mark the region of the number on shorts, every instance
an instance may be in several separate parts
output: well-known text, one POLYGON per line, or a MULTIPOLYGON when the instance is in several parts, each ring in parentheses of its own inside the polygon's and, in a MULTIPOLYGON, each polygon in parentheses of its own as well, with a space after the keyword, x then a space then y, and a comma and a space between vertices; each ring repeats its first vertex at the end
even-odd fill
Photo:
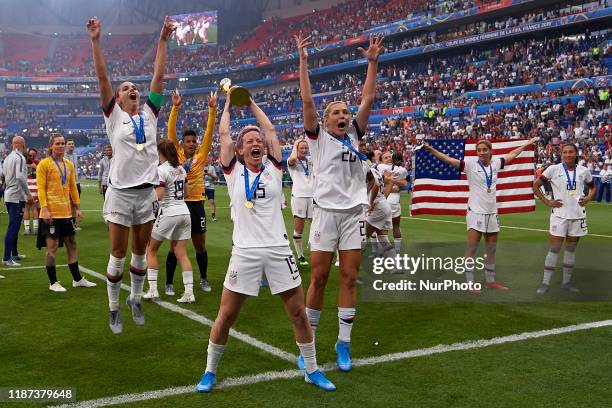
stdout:
POLYGON ((184 198, 184 180, 176 180, 174 184, 175 189, 174 190, 174 198, 177 200, 183 200, 184 198))
POLYGON ((259 199, 264 199, 265 197, 265 188, 262 183, 258 183, 257 189, 256 192, 256 198, 259 199))
POLYGON ((583 230, 581 231, 585 231, 587 230, 586 219, 582 219, 581 221, 580 228, 583 230))
POLYGON ((299 273, 299 270, 297 266, 294 258, 293 255, 291 255, 287 257, 286 256, 285 260, 289 268, 290 274, 293 275, 299 273))
POLYGON ((363 220, 359 221, 359 225, 360 235, 361 237, 365 237, 365 222, 366 221, 363 220))
POLYGON ((201 217, 200 220, 201 225, 201 229, 203 232, 206 228, 206 221, 205 217, 201 217))
POLYGON ((159 206, 159 205, 158 201, 153 201, 155 202, 152 202, 153 213, 156 217, 158 212, 159 206))

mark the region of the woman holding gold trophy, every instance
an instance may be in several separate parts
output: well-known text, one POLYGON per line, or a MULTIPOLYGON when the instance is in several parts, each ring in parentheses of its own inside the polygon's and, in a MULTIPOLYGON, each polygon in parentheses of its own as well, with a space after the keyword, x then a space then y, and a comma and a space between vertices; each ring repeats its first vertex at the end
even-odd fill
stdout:
POLYGON ((245 101, 237 99, 244 92, 224 82, 221 86, 227 88, 227 97, 219 128, 221 146, 220 157, 233 209, 233 221, 232 252, 224 284, 219 311, 210 334, 205 371, 196 387, 197 392, 211 392, 216 382, 216 370, 226 345, 230 328, 237 318, 242 305, 248 296, 258 296, 261 278, 265 273, 272 294, 279 294, 284 303, 286 311, 292 323, 294 335, 305 365, 305 381, 331 392, 336 388, 317 367, 315 346, 312 331, 305 312, 304 299, 300 275, 288 241, 281 208, 282 185, 281 150, 274 126, 266 115, 249 96, 247 104, 261 127, 247 126, 240 131, 234 144, 230 135, 230 110, 233 103, 239 104, 245 101), (264 162, 263 157, 265 148, 268 153, 268 160, 264 162), (243 162, 237 160, 237 156, 243 157, 243 162))

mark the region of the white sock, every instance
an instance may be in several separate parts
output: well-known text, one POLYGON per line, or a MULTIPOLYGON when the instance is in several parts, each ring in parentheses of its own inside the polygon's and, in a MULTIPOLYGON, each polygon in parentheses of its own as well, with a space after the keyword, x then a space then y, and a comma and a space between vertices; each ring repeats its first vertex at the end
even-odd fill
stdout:
POLYGON ((563 285, 571 282, 572 273, 575 262, 575 252, 571 252, 566 249, 564 253, 563 266, 563 285))
POLYGON ((549 251, 545 259, 544 274, 542 283, 547 284, 545 285, 550 285, 551 278, 555 269, 557 263, 558 253, 554 253, 549 251))
POLYGON ((125 260, 125 258, 117 258, 111 255, 110 254, 107 269, 107 290, 109 302, 109 310, 114 311, 119 309, 119 296, 125 260))
POLYGON ((314 340, 309 343, 302 343, 296 342, 297 345, 304 360, 305 371, 310 374, 317 370, 316 353, 315 344, 314 340))
POLYGON ((29 233, 30 231, 30 225, 29 220, 25 220, 24 219, 23 224, 24 222, 25 232, 29 233))
POLYGON ((401 251, 401 243, 402 245, 401 237, 397 237, 399 238, 394 238, 394 245, 396 253, 400 253, 401 251))
POLYGON ((38 230, 38 223, 39 223, 38 219, 34 219, 33 221, 32 219, 32 223, 34 232, 37 232, 38 230))
POLYGON ((220 360, 223 354, 224 350, 226 346, 224 345, 218 345, 213 343, 209 340, 207 351, 207 355, 206 372, 210 372, 215 374, 220 360))
POLYGON ((313 340, 316 333, 317 328, 319 323, 321 312, 320 310, 312 309, 306 307, 305 310, 308 319, 313 333, 313 340))
POLYGON ((470 269, 466 269, 465 273, 466 277, 466 280, 468 283, 471 282, 473 283, 474 281, 474 271, 470 269))
POLYGON ((355 308, 346 308, 338 307, 339 331, 338 339, 343 342, 350 343, 351 337, 351 333, 356 310, 355 308))
POLYGON ((293 235, 293 239, 294 245, 298 258, 299 258, 303 257, 302 236, 302 234, 298 234, 294 229, 293 235))
POLYGON ((186 294, 193 294, 193 272, 191 271, 182 271, 182 276, 186 294))
POLYGON ((130 268, 131 286, 131 291, 130 295, 133 302, 138 303, 141 299, 144 283, 147 267, 146 259, 146 255, 139 255, 132 253, 131 256, 130 268))
POLYGON ((154 269, 148 269, 147 272, 147 278, 149 285, 149 290, 153 290, 157 291, 158 270, 154 269))
POLYGON ((485 264, 484 269, 485 267, 485 278, 487 283, 491 283, 495 281, 495 264, 485 264))
POLYGON ((392 258, 395 257, 396 252, 395 249, 394 245, 390 242, 387 235, 382 235, 377 237, 377 239, 380 245, 381 251, 381 252, 384 256, 392 258))

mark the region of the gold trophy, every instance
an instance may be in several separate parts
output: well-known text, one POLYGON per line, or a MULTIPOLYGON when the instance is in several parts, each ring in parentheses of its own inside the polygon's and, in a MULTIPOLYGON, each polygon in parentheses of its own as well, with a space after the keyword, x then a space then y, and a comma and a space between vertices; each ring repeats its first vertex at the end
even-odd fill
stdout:
POLYGON ((230 102, 232 106, 245 106, 249 105, 251 97, 250 92, 246 88, 239 86, 232 86, 230 78, 223 78, 219 83, 219 89, 230 95, 230 102), (229 92, 231 88, 231 93, 229 92))

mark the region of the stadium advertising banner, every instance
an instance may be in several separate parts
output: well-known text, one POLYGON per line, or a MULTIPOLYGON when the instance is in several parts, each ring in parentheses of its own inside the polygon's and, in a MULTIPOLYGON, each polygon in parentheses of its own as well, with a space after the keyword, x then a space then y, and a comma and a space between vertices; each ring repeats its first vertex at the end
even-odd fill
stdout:
POLYGON ((176 23, 177 29, 169 42, 171 46, 177 47, 186 46, 213 45, 217 44, 218 23, 217 10, 185 14, 171 16, 170 19, 176 23))

